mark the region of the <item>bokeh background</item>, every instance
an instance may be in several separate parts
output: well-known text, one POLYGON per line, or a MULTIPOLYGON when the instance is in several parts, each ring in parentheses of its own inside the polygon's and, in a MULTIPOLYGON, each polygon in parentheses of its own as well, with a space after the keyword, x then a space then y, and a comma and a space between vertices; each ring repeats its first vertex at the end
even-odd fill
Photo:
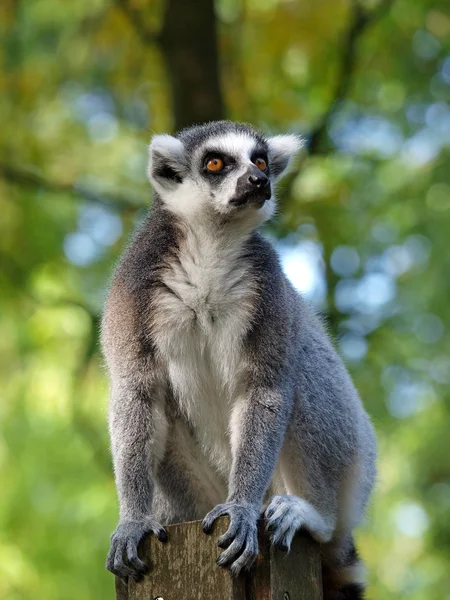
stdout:
POLYGON ((444 600, 450 597, 450 339, 449 328, 450 300, 450 19, 448 0, 149 0, 2 0, 0 7, 0 262, 1 433, 0 438, 0 597, 10 600, 112 599, 114 579, 103 567, 117 512, 106 425, 107 383, 98 344, 99 317, 110 273, 133 227, 140 221, 152 199, 145 175, 148 142, 152 133, 170 131, 195 122, 224 117, 248 121, 270 133, 303 132, 309 146, 280 190, 280 213, 266 232, 277 243, 287 275, 324 314, 375 424, 380 441, 379 481, 367 522, 356 536, 370 572, 369 600, 444 600))

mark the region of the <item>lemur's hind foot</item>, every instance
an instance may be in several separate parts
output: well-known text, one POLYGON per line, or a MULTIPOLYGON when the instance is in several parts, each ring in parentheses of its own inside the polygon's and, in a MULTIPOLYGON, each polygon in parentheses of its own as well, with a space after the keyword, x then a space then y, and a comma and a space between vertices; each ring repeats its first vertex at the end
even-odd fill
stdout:
POLYGON ((264 515, 267 520, 267 527, 272 543, 287 550, 290 548, 294 535, 300 529, 306 529, 314 539, 321 543, 329 542, 332 536, 333 530, 325 520, 313 506, 305 500, 296 496, 290 495, 277 495, 272 498, 270 503, 265 511, 264 515))

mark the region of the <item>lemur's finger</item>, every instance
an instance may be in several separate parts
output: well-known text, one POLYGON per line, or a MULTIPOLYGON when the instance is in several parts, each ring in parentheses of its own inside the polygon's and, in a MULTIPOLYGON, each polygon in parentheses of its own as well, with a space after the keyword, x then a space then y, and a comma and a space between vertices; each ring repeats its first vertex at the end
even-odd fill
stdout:
POLYGON ((215 521, 219 516, 222 516, 228 513, 228 508, 224 505, 218 505, 208 513, 205 517, 202 523, 202 528, 205 534, 209 534, 215 521))
POLYGON ((230 525, 227 530, 223 535, 219 537, 218 542, 218 546, 221 548, 227 548, 231 543, 236 536, 239 526, 239 522, 235 519, 231 519, 230 525))
POLYGON ((117 545, 114 557, 113 573, 119 576, 124 577, 130 577, 134 578, 135 572, 125 564, 124 559, 124 555, 126 551, 126 546, 124 542, 120 541, 117 545))
POLYGON ((247 539, 246 547, 238 559, 233 562, 230 568, 231 572, 234 577, 237 577, 243 569, 249 570, 255 561, 257 557, 258 553, 258 546, 257 537, 256 533, 251 533, 247 539))
POLYGON ((111 572, 114 572, 114 564, 115 548, 115 544, 112 543, 107 556, 106 563, 106 569, 111 572))
POLYGON ((156 532, 156 536, 158 540, 164 543, 168 541, 168 536, 167 531, 163 528, 162 527, 156 532))
POLYGON ((133 541, 129 541, 127 544, 126 551, 128 561, 131 566, 133 566, 137 573, 141 575, 145 575, 150 570, 147 564, 140 560, 137 554, 137 548, 133 541))
POLYGON ((216 561, 219 566, 224 566, 232 562, 241 553, 243 548, 246 543, 247 533, 240 531, 234 540, 228 548, 228 549, 223 552, 216 561))

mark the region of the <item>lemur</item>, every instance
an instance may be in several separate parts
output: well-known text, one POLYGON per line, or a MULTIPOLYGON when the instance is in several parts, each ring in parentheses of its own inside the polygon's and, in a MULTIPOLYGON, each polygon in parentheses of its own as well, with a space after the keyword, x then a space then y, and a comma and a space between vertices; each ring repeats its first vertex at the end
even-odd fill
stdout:
POLYGON ((318 317, 285 277, 273 246, 256 230, 275 212, 274 185, 286 171, 303 142, 295 134, 267 137, 249 125, 220 120, 186 129, 175 135, 154 135, 149 148, 148 176, 154 188, 154 201, 146 219, 123 254, 114 274, 102 321, 102 342, 111 384, 109 427, 121 520, 112 536, 106 567, 118 576, 140 579, 149 569, 138 556, 138 543, 148 533, 167 540, 164 524, 200 519, 207 534, 218 516, 229 516, 229 529, 217 540, 222 551, 217 564, 230 567, 234 576, 251 567, 258 553, 257 522, 262 513, 272 543, 288 551, 295 532, 302 528, 321 544, 325 600, 361 599, 364 592, 363 571, 351 533, 360 522, 374 482, 376 447, 373 429, 348 373, 318 317))

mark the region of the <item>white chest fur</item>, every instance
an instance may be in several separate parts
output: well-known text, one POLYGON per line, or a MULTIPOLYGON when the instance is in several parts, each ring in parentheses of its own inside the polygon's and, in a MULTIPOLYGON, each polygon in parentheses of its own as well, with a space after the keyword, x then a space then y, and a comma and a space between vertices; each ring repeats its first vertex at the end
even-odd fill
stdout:
POLYGON ((250 326, 255 285, 247 263, 240 257, 241 243, 231 235, 215 237, 200 230, 188 230, 177 259, 167 266, 163 276, 164 287, 155 301, 155 313, 154 330, 156 342, 182 410, 193 427, 204 452, 219 471, 226 475, 231 462, 231 455, 228 431, 230 412, 235 400, 242 392, 242 363, 241 350, 244 337, 250 326))

